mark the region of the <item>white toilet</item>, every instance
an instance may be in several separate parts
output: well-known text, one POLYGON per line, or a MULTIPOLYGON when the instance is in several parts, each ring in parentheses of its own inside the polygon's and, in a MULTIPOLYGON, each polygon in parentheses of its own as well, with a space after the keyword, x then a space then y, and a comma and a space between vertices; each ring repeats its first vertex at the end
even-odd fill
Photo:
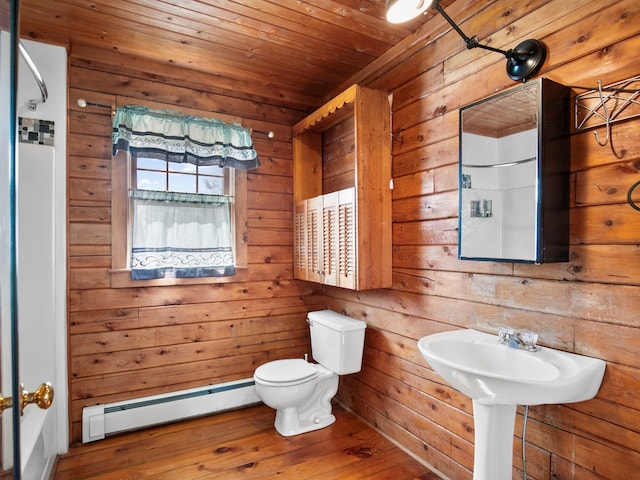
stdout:
POLYGON ((366 323, 362 321, 328 310, 308 312, 307 320, 310 327, 312 354, 317 364, 310 363, 303 359, 288 359, 271 361, 258 367, 254 374, 256 393, 265 404, 276 410, 275 427, 282 436, 291 436, 323 428, 335 422, 331 402, 338 389, 338 375, 356 373, 361 369, 366 323))

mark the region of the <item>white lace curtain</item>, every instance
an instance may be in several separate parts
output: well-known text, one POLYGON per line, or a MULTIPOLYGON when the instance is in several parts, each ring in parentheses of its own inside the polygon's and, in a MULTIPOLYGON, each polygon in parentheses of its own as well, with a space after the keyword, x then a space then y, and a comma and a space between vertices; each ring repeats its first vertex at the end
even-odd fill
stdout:
MULTIPOLYGON (((224 196, 162 191, 132 190, 133 222, 131 273, 133 279, 227 276, 235 274, 232 227, 229 197, 224 196)), ((244 169, 258 167, 258 160, 248 129, 237 125, 229 125, 215 119, 200 118, 165 110, 159 111, 137 106, 127 106, 118 109, 114 118, 113 139, 113 152, 126 151, 134 158, 153 158, 175 163, 189 163, 201 166, 214 165, 244 169)))
POLYGON ((157 278, 213 277, 235 275, 233 248, 233 239, 231 227, 228 197, 220 196, 137 190, 132 190, 134 218, 131 265, 132 278, 139 280, 157 278))

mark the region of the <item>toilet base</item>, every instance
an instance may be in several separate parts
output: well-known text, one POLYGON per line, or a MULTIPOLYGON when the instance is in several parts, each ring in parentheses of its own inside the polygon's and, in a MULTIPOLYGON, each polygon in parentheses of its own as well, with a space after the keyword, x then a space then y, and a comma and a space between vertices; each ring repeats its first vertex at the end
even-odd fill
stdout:
POLYGON ((287 437, 301 434, 324 428, 334 423, 336 419, 332 413, 324 417, 306 418, 300 419, 295 408, 280 409, 276 413, 276 418, 274 423, 276 431, 281 435, 287 437))
POLYGON ((327 370, 320 366, 320 368, 325 371, 321 371, 314 391, 308 401, 301 407, 289 407, 276 410, 275 427, 279 434, 288 437, 324 428, 334 423, 336 419, 332 412, 332 407, 331 400, 336 394, 338 389, 339 377, 334 373, 327 370))

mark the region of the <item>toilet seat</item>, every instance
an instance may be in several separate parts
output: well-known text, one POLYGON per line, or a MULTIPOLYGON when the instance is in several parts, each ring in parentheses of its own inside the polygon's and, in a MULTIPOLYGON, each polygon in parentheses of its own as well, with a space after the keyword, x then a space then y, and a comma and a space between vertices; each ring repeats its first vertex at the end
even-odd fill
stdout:
POLYGON ((315 365, 308 362, 303 359, 285 359, 272 361, 262 365, 255 370, 254 375, 254 379, 264 385, 279 386, 285 386, 298 385, 315 379, 318 375, 318 371, 315 365))

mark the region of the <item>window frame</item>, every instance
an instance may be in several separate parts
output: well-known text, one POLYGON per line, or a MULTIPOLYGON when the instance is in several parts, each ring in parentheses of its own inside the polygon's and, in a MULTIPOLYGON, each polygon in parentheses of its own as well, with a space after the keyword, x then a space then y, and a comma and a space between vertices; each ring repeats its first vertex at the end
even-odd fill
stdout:
POLYGON ((129 199, 129 192, 131 180, 131 156, 126 152, 119 151, 112 159, 111 168, 111 265, 110 274, 111 286, 115 288, 172 285, 230 283, 234 282, 245 281, 247 276, 247 171, 239 169, 235 169, 231 204, 232 228, 234 239, 234 251, 236 274, 228 277, 168 278, 145 280, 132 280, 131 275, 130 264, 132 217, 131 206, 129 199))
MULTIPOLYGON (((193 180, 194 190, 183 191, 186 193, 191 193, 203 195, 221 195, 233 197, 233 186, 230 182, 235 174, 235 169, 230 167, 193 165, 189 163, 174 163, 167 160, 141 156, 139 158, 131 159, 131 185, 132 189, 143 190, 148 190, 145 188, 141 188, 138 183, 140 172, 147 172, 161 174, 164 178, 164 186, 162 191, 172 191, 171 186, 171 179, 178 177, 187 177, 193 180), (222 193, 219 192, 215 193, 201 191, 201 180, 207 178, 217 178, 222 180, 222 193), (164 165, 164 169, 154 168, 147 166, 140 166, 140 160, 150 160, 154 162, 160 162, 164 165), (216 168, 221 170, 222 174, 203 173, 202 170, 207 168, 216 168), (194 172, 189 172, 181 171, 180 168, 172 167, 173 164, 184 169, 190 167, 194 168, 194 172)), ((172 190, 179 192, 182 190, 172 190)))

